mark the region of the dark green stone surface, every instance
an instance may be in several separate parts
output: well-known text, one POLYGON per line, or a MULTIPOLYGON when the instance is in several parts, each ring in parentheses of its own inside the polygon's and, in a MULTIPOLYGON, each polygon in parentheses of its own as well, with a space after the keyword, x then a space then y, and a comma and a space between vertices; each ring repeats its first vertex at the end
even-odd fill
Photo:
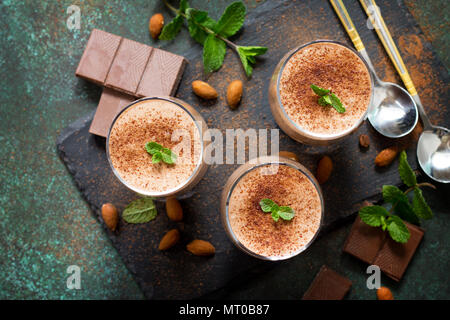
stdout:
MULTIPOLYGON (((149 37, 147 28, 148 18, 155 12, 163 12, 167 19, 168 14, 159 1, 19 1, 5 0, 0 3, 0 65, 3 73, 0 79, 1 126, 0 131, 0 182, 0 299, 70 299, 143 298, 142 294, 98 223, 80 196, 69 175, 57 156, 55 148, 56 137, 61 129, 96 107, 100 94, 100 89, 76 78, 73 74, 91 29, 97 27, 153 45, 157 45, 149 37), (82 268, 82 290, 67 290, 66 285, 66 268, 74 263, 82 268), (69 31, 66 26, 66 9, 71 3, 81 7, 81 31, 69 31)), ((374 299, 375 293, 366 288, 365 264, 340 252, 350 227, 349 222, 315 242, 306 254, 279 265, 270 272, 243 285, 215 293, 210 297, 247 298, 300 298, 311 282, 315 274, 324 263, 350 278, 354 282, 349 299, 374 299)), ((437 192, 425 192, 436 215, 434 219, 425 223, 426 235, 402 281, 397 284, 383 276, 382 283, 393 288, 396 298, 450 298, 447 271, 450 265, 448 250, 450 246, 448 232, 450 227, 448 189, 441 189, 437 192)), ((448 69, 449 20, 444 8, 446 1, 409 1, 405 1, 448 69)), ((192 1, 193 6, 207 10, 216 17, 230 1, 192 1)), ((193 45, 184 29, 179 39, 168 47, 173 52, 182 54, 185 47, 193 45)), ((257 1, 248 1, 249 11, 257 5, 257 1)))

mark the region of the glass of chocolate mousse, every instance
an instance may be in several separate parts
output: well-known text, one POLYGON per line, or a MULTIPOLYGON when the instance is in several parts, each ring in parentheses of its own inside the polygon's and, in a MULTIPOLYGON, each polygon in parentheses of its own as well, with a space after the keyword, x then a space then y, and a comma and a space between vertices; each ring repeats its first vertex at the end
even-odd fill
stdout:
POLYGON ((250 255, 263 260, 282 260, 290 258, 306 250, 316 237, 322 223, 324 212, 324 202, 320 186, 312 174, 298 162, 287 158, 275 156, 267 156, 258 158, 242 165, 231 175, 226 183, 221 196, 221 221, 231 241, 240 249, 250 255), (283 219, 278 209, 290 208, 288 219, 283 219), (273 203, 272 212, 261 205, 266 202, 273 203))
POLYGON ((311 145, 327 145, 340 140, 357 129, 366 118, 373 97, 373 79, 365 62, 356 51, 344 44, 329 40, 318 40, 303 45, 291 51, 284 56, 276 67, 271 79, 269 87, 269 101, 272 113, 279 127, 294 140, 311 145), (346 110, 340 113, 331 105, 319 103, 319 96, 311 89, 312 84, 329 91, 328 95, 336 95, 346 110))
POLYGON ((116 177, 128 188, 141 195, 159 198, 184 195, 200 181, 208 168, 203 156, 206 143, 203 139, 203 132, 208 129, 202 116, 194 108, 183 101, 172 97, 149 97, 135 101, 122 110, 116 117, 111 126, 107 139, 106 146, 107 158, 116 177), (154 161, 155 154, 150 153, 149 147, 158 144, 162 146, 159 151, 171 150, 175 155, 173 163, 165 163, 161 158, 159 162, 154 161))

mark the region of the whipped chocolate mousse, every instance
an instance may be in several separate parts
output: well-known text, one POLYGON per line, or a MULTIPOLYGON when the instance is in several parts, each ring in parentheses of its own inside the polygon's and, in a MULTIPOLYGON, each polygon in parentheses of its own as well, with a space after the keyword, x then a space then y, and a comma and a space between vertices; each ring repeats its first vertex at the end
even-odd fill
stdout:
POLYGON ((131 189, 143 195, 160 196, 166 196, 180 193, 190 188, 199 180, 206 170, 206 165, 202 160, 202 142, 198 125, 206 127, 204 121, 194 109, 182 101, 172 98, 145 98, 133 103, 121 112, 115 120, 110 130, 108 141, 108 152, 110 163, 115 173, 123 183, 131 189), (158 163, 152 163, 152 155, 147 152, 146 144, 151 141, 155 142, 173 151, 178 155, 175 164, 167 164, 162 161, 158 163))
POLYGON ((228 181, 222 195, 222 221, 229 236, 236 245, 248 253, 261 259, 276 260, 289 258, 305 250, 315 237, 320 227, 323 211, 323 203, 320 188, 308 170, 295 161, 285 158, 268 157, 264 159, 260 157, 257 165, 245 164, 236 170, 228 181), (263 212, 260 205, 261 199, 270 199, 280 206, 289 206, 294 210, 295 214, 291 220, 274 220, 270 213, 263 212))
POLYGON ((366 65, 356 52, 344 45, 330 41, 316 41, 296 49, 284 57, 275 71, 269 91, 272 112, 279 126, 289 135, 297 141, 315 144, 326 144, 348 134, 358 127, 365 118, 372 96, 372 80, 368 69, 366 65), (312 84, 331 91, 339 98, 346 110, 342 113, 337 112, 332 106, 321 106, 318 102, 319 97, 311 88, 312 84))

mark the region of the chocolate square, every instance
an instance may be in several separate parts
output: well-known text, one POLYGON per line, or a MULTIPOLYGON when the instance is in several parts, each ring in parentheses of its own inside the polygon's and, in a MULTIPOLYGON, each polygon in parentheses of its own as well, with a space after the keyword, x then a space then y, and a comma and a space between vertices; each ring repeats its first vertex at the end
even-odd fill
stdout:
POLYGON ((391 278, 397 281, 400 281, 415 252, 423 237, 424 233, 423 229, 406 222, 405 223, 409 230, 411 235, 407 243, 404 244, 396 242, 389 237, 388 236, 385 243, 379 252, 373 263, 374 265, 378 265, 383 272, 391 278))
POLYGON ((121 41, 122 37, 96 29, 93 29, 90 36, 87 44, 79 63, 76 71, 76 75, 98 84, 103 84, 108 74, 109 70, 121 41))
POLYGON ((302 299, 305 300, 342 300, 351 288, 352 282, 348 279, 340 275, 336 272, 328 267, 323 265, 310 286, 304 295, 302 299))
POLYGON ((104 88, 101 96, 100 101, 90 127, 89 132, 100 136, 107 137, 110 127, 113 121, 116 116, 121 110, 132 102, 137 99, 135 97, 124 94, 109 88, 104 88))
POLYGON ((348 253, 365 262, 369 264, 372 264, 381 248, 384 243, 386 237, 386 233, 380 228, 371 227, 363 222, 358 215, 352 227, 349 235, 344 244, 343 251, 348 253))
POLYGON ((106 86, 131 95, 135 95, 143 74, 153 48, 129 39, 123 39, 120 45, 110 69, 105 82, 105 86, 106 86))
POLYGON ((184 57, 165 51, 155 48, 149 60, 136 93, 138 97, 161 95, 165 95, 169 96, 175 94, 179 82, 183 73, 186 62, 184 57))

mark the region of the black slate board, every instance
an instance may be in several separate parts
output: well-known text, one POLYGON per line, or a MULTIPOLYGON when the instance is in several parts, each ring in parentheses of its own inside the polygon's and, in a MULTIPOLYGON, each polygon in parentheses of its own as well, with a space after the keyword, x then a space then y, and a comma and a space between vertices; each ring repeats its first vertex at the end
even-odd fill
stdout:
MULTIPOLYGON (((182 223, 174 224, 167 219, 162 204, 158 203, 159 217, 150 223, 139 225, 130 225, 121 221, 118 232, 112 234, 101 221, 99 209, 104 202, 113 202, 120 210, 137 196, 119 184, 108 165, 104 150, 105 140, 87 133, 93 113, 82 118, 63 131, 57 143, 59 155, 74 178, 75 183, 99 219, 128 268, 132 272, 147 298, 194 298, 223 287, 232 279, 246 274, 246 270, 255 269, 259 270, 274 266, 245 255, 233 246, 224 232, 219 219, 219 197, 224 183, 238 165, 214 165, 210 167, 205 177, 194 190, 194 196, 182 202, 186 217, 182 223), (217 251, 214 257, 206 258, 192 256, 183 247, 194 238, 206 239, 213 243, 217 251), (156 249, 163 234, 176 225, 182 233, 182 241, 172 250, 162 253, 156 249)), ((176 52, 185 56, 190 62, 183 77, 177 96, 194 106, 204 116, 210 128, 218 128, 223 131, 228 128, 276 128, 267 100, 267 90, 270 76, 276 64, 287 51, 303 43, 320 38, 334 39, 351 45, 327 0, 312 1, 268 1, 252 11, 247 17, 245 28, 233 40, 242 45, 266 45, 271 51, 257 64, 252 80, 246 81, 235 54, 229 52, 221 71, 212 75, 208 81, 219 90, 222 96, 229 81, 240 78, 244 80, 245 93, 240 107, 235 111, 230 111, 223 98, 213 103, 203 101, 192 94, 190 85, 193 80, 202 78, 201 48, 195 44, 186 52, 176 52)), ((366 122, 357 132, 338 145, 327 147, 311 147, 299 144, 280 132, 280 149, 296 152, 304 165, 314 172, 318 159, 326 153, 332 157, 336 169, 331 178, 323 187, 326 207, 325 226, 322 233, 357 210, 364 199, 378 200, 382 184, 400 184, 396 170, 396 163, 385 169, 376 169, 373 164, 376 153, 383 148, 401 141, 382 138, 366 122), (358 148, 358 135, 364 133, 369 134, 372 142, 367 152, 358 148)), ((414 80, 420 80, 416 85, 423 102, 434 122, 450 127, 450 110, 446 109, 448 98, 448 75, 440 62, 435 58, 430 47, 403 4, 386 0, 377 2, 394 37, 414 80)), ((373 31, 365 28, 366 17, 358 3, 344 1, 381 78, 400 82, 373 31)), ((408 145, 409 162, 417 169, 414 140, 410 137, 400 142, 408 145)), ((169 44, 164 48, 171 50, 169 44)))

